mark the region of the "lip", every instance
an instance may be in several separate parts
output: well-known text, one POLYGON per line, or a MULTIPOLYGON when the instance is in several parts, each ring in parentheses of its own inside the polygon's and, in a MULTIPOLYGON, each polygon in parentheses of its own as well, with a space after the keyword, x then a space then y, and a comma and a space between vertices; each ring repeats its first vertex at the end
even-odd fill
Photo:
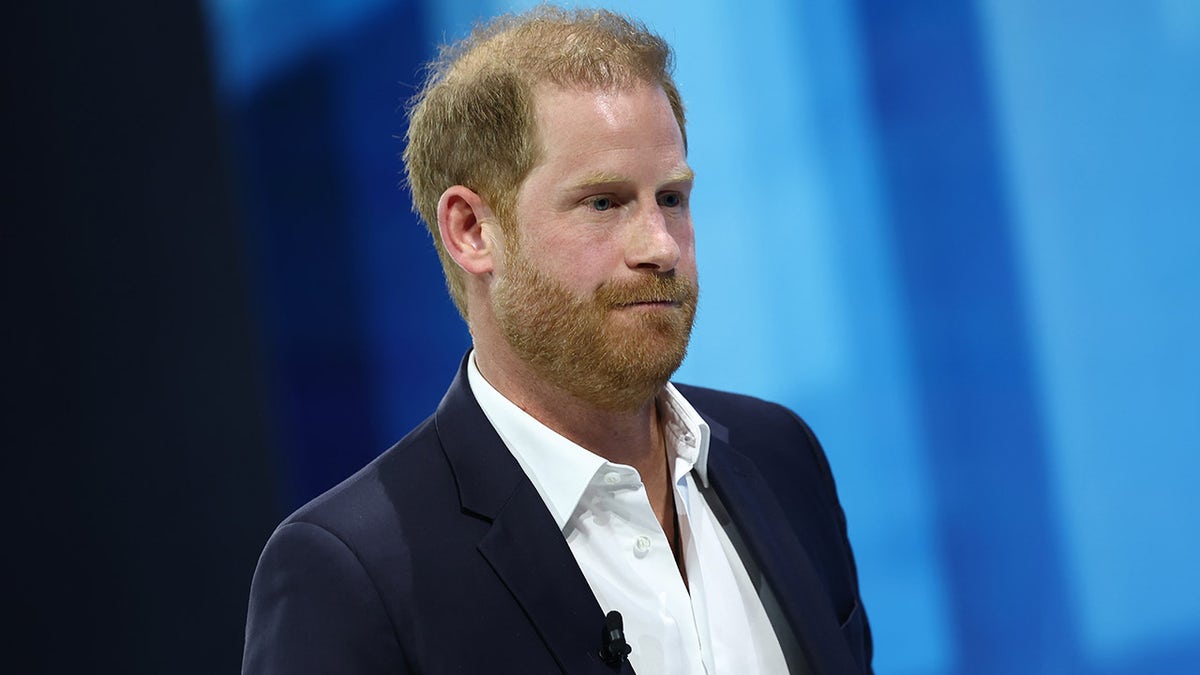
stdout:
POLYGON ((669 300, 644 300, 618 305, 618 308, 624 309, 628 308, 667 309, 680 307, 681 303, 677 301, 669 300))

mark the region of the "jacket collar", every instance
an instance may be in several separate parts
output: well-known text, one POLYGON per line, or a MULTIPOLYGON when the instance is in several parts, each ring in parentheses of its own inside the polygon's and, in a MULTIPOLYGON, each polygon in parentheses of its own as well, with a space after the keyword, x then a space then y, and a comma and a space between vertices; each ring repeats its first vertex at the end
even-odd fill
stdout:
POLYGON ((702 411, 711 429, 709 466, 712 483, 751 554, 771 587, 813 673, 855 673, 859 669, 841 634, 835 609, 809 554, 789 524, 793 521, 780 505, 757 467, 731 445, 727 428, 702 411))
MULTIPOLYGON (((604 617, 557 524, 534 487, 488 421, 469 388, 465 360, 434 416, 441 445, 455 477, 463 510, 492 523, 477 547, 527 614, 565 673, 614 673, 597 656, 604 617)), ((755 465, 732 446, 728 429, 703 411, 699 411, 710 427, 709 478, 774 592, 813 673, 851 673, 859 670, 841 634, 835 610, 807 551, 787 523, 791 522, 755 465)), ((629 675, 634 671, 627 661, 619 672, 629 675)))
MULTIPOLYGON (((492 523, 477 547, 527 615, 565 673, 613 673, 618 671, 605 665, 598 655, 605 618, 556 523, 534 487, 488 421, 469 388, 465 360, 435 414, 435 424, 442 448, 454 474, 463 511, 492 523)), ((619 672, 632 675, 632 667, 626 662, 619 672)))

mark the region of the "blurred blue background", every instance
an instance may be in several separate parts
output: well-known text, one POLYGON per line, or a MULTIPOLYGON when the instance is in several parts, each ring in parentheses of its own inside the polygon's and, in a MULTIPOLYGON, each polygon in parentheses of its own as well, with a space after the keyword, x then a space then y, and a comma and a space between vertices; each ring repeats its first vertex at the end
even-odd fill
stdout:
MULTIPOLYGON (((703 294, 692 350, 677 379, 777 399, 804 415, 823 440, 838 480, 875 638, 878 673, 1192 673, 1200 658, 1200 217, 1200 4, 1190 0, 1107 2, 814 0, 608 2, 644 21, 674 45, 698 181, 694 201, 703 294)), ((281 516, 368 462, 433 410, 469 342, 445 292, 436 255, 402 188, 403 109, 437 43, 462 36, 478 18, 530 4, 482 0, 209 0, 204 4, 254 296, 281 516)))

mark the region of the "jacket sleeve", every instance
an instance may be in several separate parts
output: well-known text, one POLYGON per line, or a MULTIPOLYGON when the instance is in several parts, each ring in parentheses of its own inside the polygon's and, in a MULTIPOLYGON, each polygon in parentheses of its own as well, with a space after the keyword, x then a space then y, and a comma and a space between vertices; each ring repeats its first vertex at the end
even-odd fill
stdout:
POLYGON ((270 538, 259 561, 251 587, 242 670, 244 675, 340 673, 344 674, 411 673, 399 645, 393 625, 375 585, 352 549, 330 531, 308 522, 290 522, 280 527, 270 538))
POLYGON ((873 673, 873 638, 870 626, 861 597, 856 564, 848 535, 847 521, 837 493, 835 482, 825 453, 819 441, 807 423, 790 409, 786 412, 802 429, 815 462, 819 469, 827 494, 826 500, 835 514, 847 565, 854 588, 856 604, 849 617, 842 618, 841 629, 851 647, 861 644, 862 652, 855 654, 867 674, 873 673))

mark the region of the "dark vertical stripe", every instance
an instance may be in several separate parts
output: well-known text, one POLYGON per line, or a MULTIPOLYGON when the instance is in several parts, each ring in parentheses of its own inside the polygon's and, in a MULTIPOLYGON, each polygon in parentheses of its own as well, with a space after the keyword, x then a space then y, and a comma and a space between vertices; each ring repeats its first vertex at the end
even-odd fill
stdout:
POLYGON ((334 75, 327 53, 315 53, 264 85, 234 114, 241 184, 258 270, 276 428, 289 489, 286 506, 294 508, 353 472, 372 455, 369 381, 363 343, 363 323, 351 244, 356 224, 345 198, 336 129, 337 118, 331 99, 334 75))
POLYGON ((466 333, 446 294, 439 264, 428 235, 413 215, 402 182, 403 104, 421 79, 420 67, 434 52, 426 42, 421 3, 395 3, 359 20, 349 32, 319 45, 256 90, 233 114, 241 157, 241 177, 259 269, 262 308, 272 372, 276 427, 289 507, 296 507, 356 471, 434 410, 467 345, 466 333))
POLYGON ((434 411, 455 373, 471 339, 447 292, 440 262, 428 231, 412 209, 408 190, 403 186, 402 153, 407 121, 405 105, 423 80, 423 64, 435 55, 436 44, 427 43, 420 3, 400 3, 363 24, 357 32, 338 46, 338 77, 344 160, 355 176, 355 210, 361 225, 358 248, 364 310, 369 318, 369 337, 375 345, 374 393, 379 413, 377 451, 397 440, 434 411))
POLYGON ((148 0, 117 3, 43 1, 19 4, 5 22, 6 114, 16 118, 4 127, 6 172, 3 256, 3 432, 5 523, 6 634, 3 669, 15 673, 226 673, 238 671, 249 584, 259 550, 276 521, 255 330, 249 309, 245 257, 228 180, 198 3, 148 0))
POLYGON ((926 447, 936 495, 937 520, 951 600, 959 673, 1077 672, 1076 648, 1056 519, 1051 499, 1043 424, 1036 396, 1027 317, 1016 272, 1014 244, 979 38, 971 3, 859 0, 858 7, 890 223, 902 280, 907 327, 915 361, 926 447))

